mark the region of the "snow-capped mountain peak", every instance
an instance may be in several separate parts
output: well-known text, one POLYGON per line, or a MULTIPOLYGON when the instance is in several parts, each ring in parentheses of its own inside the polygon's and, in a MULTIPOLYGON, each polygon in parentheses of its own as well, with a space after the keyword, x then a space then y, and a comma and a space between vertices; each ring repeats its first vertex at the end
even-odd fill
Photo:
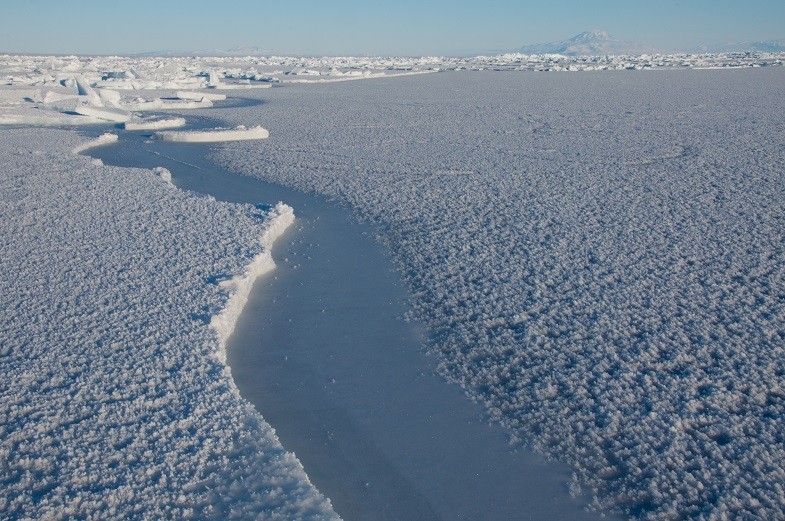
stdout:
POLYGON ((620 40, 601 30, 593 30, 584 32, 565 40, 543 44, 528 45, 521 48, 521 52, 528 54, 560 54, 569 56, 586 55, 636 55, 657 52, 654 48, 636 43, 620 40))
POLYGON ((570 39, 570 41, 578 42, 579 41, 609 40, 617 40, 610 36, 607 32, 598 30, 594 30, 592 31, 586 31, 579 34, 570 39))

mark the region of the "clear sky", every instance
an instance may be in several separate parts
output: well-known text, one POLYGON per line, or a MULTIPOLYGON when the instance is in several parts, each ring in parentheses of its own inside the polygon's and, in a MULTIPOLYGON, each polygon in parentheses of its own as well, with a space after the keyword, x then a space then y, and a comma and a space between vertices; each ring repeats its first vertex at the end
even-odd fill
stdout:
POLYGON ((221 49, 243 46, 273 49, 279 53, 316 55, 359 54, 403 55, 448 54, 516 49, 522 45, 562 40, 585 30, 601 29, 616 37, 668 50, 690 50, 702 45, 714 45, 743 41, 785 38, 785 0, 555 0, 547 1, 505 0, 209 0, 98 0, 0 0, 0 52, 101 54, 130 53, 163 50, 179 51, 221 49))

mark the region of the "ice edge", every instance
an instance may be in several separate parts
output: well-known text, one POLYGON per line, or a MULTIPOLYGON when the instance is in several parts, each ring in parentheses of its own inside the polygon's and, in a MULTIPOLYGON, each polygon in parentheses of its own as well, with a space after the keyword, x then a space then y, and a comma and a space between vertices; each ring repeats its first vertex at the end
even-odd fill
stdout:
POLYGON ((118 141, 118 134, 105 133, 94 139, 82 144, 75 147, 70 152, 75 155, 82 153, 91 148, 113 143, 118 141))
POLYGON ((217 354, 219 360, 226 366, 226 345, 248 300, 253 285, 257 278, 273 270, 276 266, 271 254, 272 246, 276 239, 282 235, 295 220, 294 212, 291 207, 280 201, 270 212, 271 221, 261 238, 261 242, 263 249, 246 267, 243 273, 221 283, 221 286, 230 292, 230 296, 225 306, 221 312, 213 316, 210 322, 210 327, 214 329, 217 335, 219 344, 217 354))

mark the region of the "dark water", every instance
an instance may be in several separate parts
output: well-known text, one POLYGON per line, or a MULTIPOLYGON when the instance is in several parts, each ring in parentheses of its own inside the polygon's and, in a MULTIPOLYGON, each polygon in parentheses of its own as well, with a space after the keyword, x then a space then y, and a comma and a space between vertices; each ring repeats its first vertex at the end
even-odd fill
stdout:
POLYGON ((488 426, 480 407, 470 402, 457 386, 450 385, 434 374, 434 360, 422 353, 423 327, 400 319, 407 309, 408 295, 383 248, 374 240, 375 228, 353 222, 348 211, 330 202, 216 167, 204 159, 206 145, 147 142, 143 135, 121 132, 119 143, 90 150, 88 154, 112 165, 170 169, 175 185, 231 202, 266 203, 285 202, 293 207, 298 221, 275 245, 273 255, 279 268, 255 284, 249 301, 228 344, 228 362, 239 390, 276 430, 285 448, 296 453, 314 484, 332 501, 336 511, 346 519, 499 519, 583 519, 599 517, 582 510, 582 501, 569 497, 566 483, 570 470, 524 450, 512 450, 500 428, 488 426))

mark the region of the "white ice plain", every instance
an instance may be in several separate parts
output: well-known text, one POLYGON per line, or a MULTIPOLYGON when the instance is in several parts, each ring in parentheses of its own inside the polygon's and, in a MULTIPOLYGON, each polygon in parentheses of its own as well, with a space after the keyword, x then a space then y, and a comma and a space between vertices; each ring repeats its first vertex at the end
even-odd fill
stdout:
MULTIPOLYGON (((210 108, 210 99, 171 99, 172 92, 235 85, 246 97, 276 102, 221 111, 221 125, 275 122, 273 137, 265 143, 224 145, 216 157, 233 169, 349 203, 362 218, 376 222, 413 295, 416 316, 432 330, 429 347, 439 358, 443 375, 460 385, 511 433, 511 438, 573 465, 572 489, 592 497, 594 506, 644 518, 783 517, 785 385, 785 286, 783 145, 785 72, 781 55, 726 55, 578 58, 507 55, 462 60, 313 58, 171 59, 1 57, 0 124, 112 125, 110 112, 210 108), (513 70, 659 69, 663 72, 540 74, 477 72, 485 67, 513 70), (375 81, 256 90, 255 86, 373 76, 375 81), (465 72, 402 78, 385 77, 444 68, 465 72), (91 107, 92 115, 76 115, 78 107, 91 107)), ((82 142, 60 131, 2 130, 2 247, 0 291, 8 318, 2 331, 2 493, 0 511, 11 517, 44 517, 54 512, 162 517, 332 517, 329 506, 259 416, 240 398, 218 356, 216 335, 208 325, 230 296, 219 282, 233 279, 263 248, 254 210, 180 192, 149 171, 108 168, 67 153, 82 142)))
POLYGON ((281 447, 272 428, 240 396, 220 355, 219 346, 210 322, 226 306, 231 293, 220 282, 243 276, 251 259, 269 254, 269 235, 291 220, 291 211, 279 206, 265 213, 252 206, 222 203, 176 189, 166 179, 167 172, 110 167, 70 153, 83 139, 72 133, 56 130, 5 129, 0 134, 1 198, 0 287, 4 316, 0 339, 0 462, 0 513, 8 519, 83 518, 334 519, 329 502, 312 487, 297 459, 281 447))

